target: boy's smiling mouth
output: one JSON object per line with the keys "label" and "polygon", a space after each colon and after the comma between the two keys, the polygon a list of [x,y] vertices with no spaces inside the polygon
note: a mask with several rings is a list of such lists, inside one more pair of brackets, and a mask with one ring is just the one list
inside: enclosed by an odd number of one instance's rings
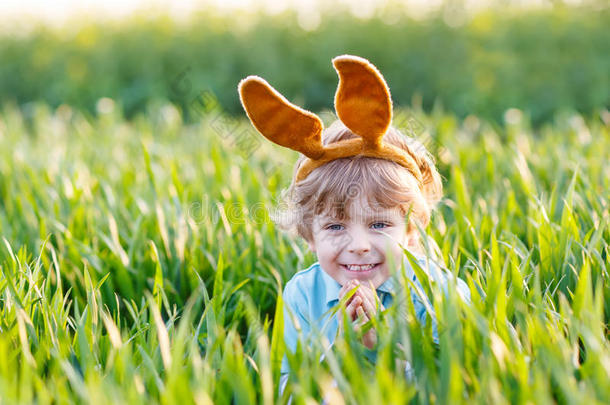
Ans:
{"label": "boy's smiling mouth", "polygon": [[375,263],[373,264],[364,264],[360,265],[356,264],[341,264],[342,267],[346,270],[350,272],[365,272],[373,270],[377,268],[380,264],[381,263]]}

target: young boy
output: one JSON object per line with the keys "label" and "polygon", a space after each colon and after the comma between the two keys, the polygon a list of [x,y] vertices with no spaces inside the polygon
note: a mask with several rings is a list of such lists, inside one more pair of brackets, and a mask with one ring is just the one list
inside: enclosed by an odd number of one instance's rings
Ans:
{"label": "young boy", "polygon": [[[389,90],[383,78],[374,66],[364,59],[348,55],[335,58],[333,62],[341,80],[335,98],[335,107],[339,120],[324,131],[320,118],[291,104],[261,78],[249,77],[240,83],[239,90],[242,103],[254,126],[270,141],[303,153],[296,164],[292,183],[285,194],[289,208],[286,213],[275,218],[280,227],[295,230],[308,244],[319,260],[307,269],[299,272],[286,284],[283,295],[285,306],[285,326],[284,337],[288,351],[295,351],[300,330],[305,339],[318,337],[321,332],[331,345],[338,334],[341,310],[335,315],[330,315],[346,294],[356,288],[354,293],[345,303],[345,312],[356,328],[390,305],[396,292],[392,277],[405,261],[403,247],[417,254],[420,266],[447,288],[442,271],[430,265],[422,253],[418,230],[428,225],[432,209],[441,197],[442,187],[440,176],[424,146],[391,127],[392,106]],[[368,349],[374,349],[377,341],[376,330],[370,328],[361,341]],[[426,314],[424,303],[411,293],[418,320],[425,322]],[[463,298],[469,299],[469,292],[463,280],[458,280],[458,291]],[[407,277],[419,284],[410,266],[406,263]],[[284,378],[289,369],[285,358],[281,366]]]}
{"label": "young boy", "polygon": [[[366,157],[343,158],[328,163],[314,170],[306,180],[292,184],[288,191],[288,199],[298,215],[291,215],[290,221],[296,222],[296,232],[306,240],[312,252],[316,254],[318,261],[307,269],[299,272],[286,284],[283,294],[285,306],[285,326],[284,337],[287,348],[293,352],[296,348],[298,336],[296,321],[303,337],[312,337],[320,331],[332,345],[340,324],[339,316],[329,317],[332,308],[336,306],[347,292],[357,287],[354,294],[346,303],[345,310],[355,327],[366,322],[391,304],[395,293],[392,276],[404,261],[408,277],[419,285],[402,249],[409,249],[418,259],[419,265],[446,287],[443,273],[423,255],[416,223],[423,228],[428,224],[431,211],[439,197],[441,188],[440,177],[423,147],[413,148],[414,142],[391,127],[384,137],[384,141],[417,155],[425,183],[419,186],[414,177],[401,166],[390,161]],[[326,145],[354,138],[354,134],[340,122],[336,122],[323,133]],[[411,295],[418,320],[424,324],[427,316],[424,304],[413,291]],[[373,350],[377,341],[376,331],[371,328],[363,337],[363,345]],[[470,294],[465,283],[458,279],[458,293],[468,301]],[[285,358],[282,365],[282,373],[290,371]],[[280,226],[291,225],[278,219]],[[436,339],[436,326],[433,322],[433,331]]]}

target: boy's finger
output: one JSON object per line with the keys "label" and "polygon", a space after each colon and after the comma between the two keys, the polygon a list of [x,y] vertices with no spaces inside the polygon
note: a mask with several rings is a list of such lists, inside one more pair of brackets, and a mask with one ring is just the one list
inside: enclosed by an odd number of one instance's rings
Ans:
{"label": "boy's finger", "polygon": [[370,280],[369,279],[368,287],[373,291],[375,291],[376,290],[372,281]]}
{"label": "boy's finger", "polygon": [[373,302],[379,302],[380,300],[378,296],[375,288],[372,282],[372,281],[369,280],[368,290],[370,293],[370,297],[372,298]]}
{"label": "boy's finger", "polygon": [[359,296],[357,296],[353,298],[351,302],[347,307],[346,311],[350,317],[353,322],[355,320],[357,316],[356,312],[357,308],[361,306],[362,302],[362,298]]}
{"label": "boy's finger", "polygon": [[365,296],[363,300],[362,306],[365,313],[370,316],[375,316],[375,315],[377,311],[376,306],[369,296]]}
{"label": "boy's finger", "polygon": [[364,289],[364,293],[368,293],[368,297],[372,305],[376,308],[379,306],[379,310],[383,311],[385,309],[384,308],[374,286],[370,280],[369,281],[369,288]]}
{"label": "boy's finger", "polygon": [[370,318],[371,317],[375,316],[378,310],[383,310],[384,308],[376,294],[376,292],[372,291],[367,287],[363,288],[360,294],[363,300],[363,308]]}
{"label": "boy's finger", "polygon": [[375,317],[379,311],[383,310],[383,308],[381,304],[377,298],[377,300],[373,297],[369,296],[368,295],[366,299],[363,303],[363,308],[369,317]]}
{"label": "boy's finger", "polygon": [[368,287],[364,287],[359,290],[359,292],[363,299],[363,301],[367,301],[374,307],[375,307],[378,300],[375,290],[372,290]]}
{"label": "boy's finger", "polygon": [[344,295],[351,287],[353,283],[352,280],[350,280],[343,284],[340,290],[341,293],[342,291]]}
{"label": "boy's finger", "polygon": [[[339,299],[341,299],[350,291],[355,287],[354,280],[350,280],[342,286],[340,290],[338,295]],[[348,301],[349,302],[353,299],[353,295]]]}
{"label": "boy's finger", "polygon": [[357,319],[356,330],[359,330],[362,326],[363,325],[369,321],[369,319],[364,310],[362,306],[360,306],[356,309],[357,315]]}

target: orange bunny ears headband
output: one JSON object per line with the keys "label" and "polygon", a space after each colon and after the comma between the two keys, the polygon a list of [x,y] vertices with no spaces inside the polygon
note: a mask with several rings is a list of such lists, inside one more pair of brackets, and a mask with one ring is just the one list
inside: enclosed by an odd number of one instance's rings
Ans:
{"label": "orange bunny ears headband", "polygon": [[249,118],[258,131],[272,142],[304,154],[307,158],[296,173],[296,182],[303,180],[316,168],[330,161],[359,155],[393,161],[407,168],[421,184],[422,176],[418,166],[410,154],[395,146],[383,143],[382,139],[391,124],[392,114],[392,101],[388,87],[383,77],[374,65],[365,59],[356,56],[344,55],[335,57],[332,61],[340,80],[335,96],[335,109],[339,118],[358,138],[339,141],[328,145],[323,145],[321,139],[323,124],[318,116],[291,103],[272,87],[263,79],[257,76],[249,76],[241,81],[238,86],[241,102]]}

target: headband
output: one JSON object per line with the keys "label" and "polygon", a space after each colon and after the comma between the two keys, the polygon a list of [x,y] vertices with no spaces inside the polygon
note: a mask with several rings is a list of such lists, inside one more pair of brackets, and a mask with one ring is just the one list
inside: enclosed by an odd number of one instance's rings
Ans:
{"label": "headband", "polygon": [[358,156],[363,156],[383,159],[395,162],[407,168],[421,184],[422,176],[415,159],[407,152],[397,147],[381,142],[392,121],[392,102],[389,89],[383,77],[376,67],[367,60],[356,56],[344,55],[333,58],[332,62],[339,76],[339,83],[334,100],[335,110],[340,120],[358,137],[323,145],[321,139],[323,124],[318,116],[291,103],[263,79],[257,76],[249,76],[241,81],[238,86],[241,103],[254,127],[269,140],[277,144],[299,152],[307,157],[296,173],[295,182],[303,180],[316,168],[336,159]]}

